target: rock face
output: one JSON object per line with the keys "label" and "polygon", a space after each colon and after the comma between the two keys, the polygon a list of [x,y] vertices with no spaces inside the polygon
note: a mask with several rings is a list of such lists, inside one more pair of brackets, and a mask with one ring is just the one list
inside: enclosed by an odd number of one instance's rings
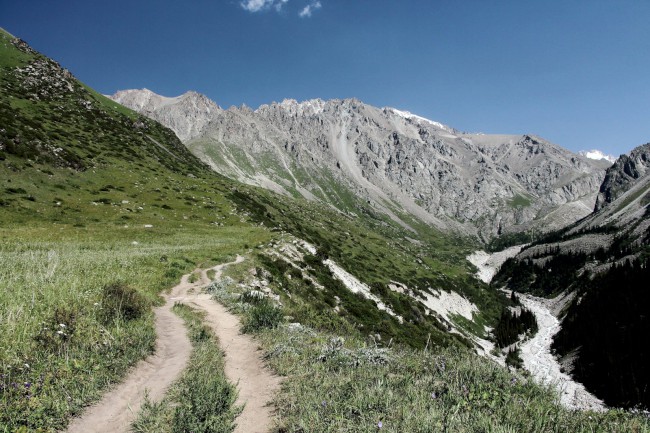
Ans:
{"label": "rock face", "polygon": [[359,213],[362,207],[381,213],[406,226],[413,217],[439,228],[488,239],[502,233],[524,231],[534,226],[536,230],[556,229],[584,217],[592,211],[597,191],[604,175],[604,164],[575,154],[535,136],[469,134],[430,120],[392,108],[377,108],[353,99],[323,101],[318,99],[302,102],[291,100],[261,106],[256,111],[244,106],[225,110],[206,107],[201,114],[181,108],[181,102],[188,94],[175,98],[162,98],[145,90],[118,92],[112,99],[148,115],[175,130],[194,153],[224,175],[286,194],[326,202],[347,213]]}
{"label": "rock face", "polygon": [[622,155],[607,171],[603,182],[599,190],[595,206],[596,211],[613,202],[648,172],[650,171],[650,142],[634,149],[629,155]]}
{"label": "rock face", "polygon": [[191,91],[177,97],[165,97],[154,93],[147,89],[131,90],[120,91],[109,97],[117,102],[158,121],[173,130],[183,142],[201,133],[207,124],[214,115],[222,110],[217,104],[203,95]]}

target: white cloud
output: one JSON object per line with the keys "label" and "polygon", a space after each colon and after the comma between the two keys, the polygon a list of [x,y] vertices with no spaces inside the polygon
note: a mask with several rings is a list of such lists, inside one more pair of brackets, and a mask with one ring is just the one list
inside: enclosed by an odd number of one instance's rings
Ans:
{"label": "white cloud", "polygon": [[281,8],[290,0],[278,0],[274,6],[277,12],[279,12],[283,9]]}
{"label": "white cloud", "polygon": [[[272,6],[277,0],[247,0],[240,3],[242,8],[250,12],[257,12],[268,7]],[[284,4],[287,0],[280,0],[280,4]]]}
{"label": "white cloud", "polygon": [[307,17],[311,17],[314,10],[321,9],[322,5],[320,1],[315,1],[304,7],[299,14],[300,17],[303,18]]}
{"label": "white cloud", "polygon": [[[289,0],[243,0],[238,4],[245,10],[252,13],[260,12],[264,10],[275,9],[276,12],[282,12],[284,6],[288,4]],[[313,12],[323,7],[319,0],[309,0],[309,3],[297,14],[302,18],[306,18],[311,17]],[[304,0],[303,4],[307,2]]]}

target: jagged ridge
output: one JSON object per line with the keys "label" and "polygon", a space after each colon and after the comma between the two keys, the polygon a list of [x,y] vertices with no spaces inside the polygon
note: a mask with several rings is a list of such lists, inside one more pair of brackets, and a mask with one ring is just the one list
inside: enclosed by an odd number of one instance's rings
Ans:
{"label": "jagged ridge", "polygon": [[[219,172],[244,182],[265,187],[281,193],[329,203],[346,212],[359,213],[359,206],[367,205],[406,226],[415,218],[440,228],[489,239],[502,233],[525,231],[534,225],[537,230],[557,229],[589,214],[604,173],[604,164],[576,155],[535,136],[468,134],[439,123],[393,108],[375,108],[355,99],[323,101],[318,99],[302,102],[291,100],[260,106],[256,111],[246,107],[204,111],[199,117],[192,109],[186,113],[181,104],[165,98],[158,106],[141,108],[140,100],[159,101],[148,91],[128,91],[134,98],[128,99],[116,94],[113,98],[160,121],[173,129],[174,125],[185,122],[197,125],[195,135],[183,140],[193,152]],[[170,106],[176,104],[174,121],[169,119]],[[190,93],[174,99],[202,98]],[[185,126],[177,132],[187,138]]]}

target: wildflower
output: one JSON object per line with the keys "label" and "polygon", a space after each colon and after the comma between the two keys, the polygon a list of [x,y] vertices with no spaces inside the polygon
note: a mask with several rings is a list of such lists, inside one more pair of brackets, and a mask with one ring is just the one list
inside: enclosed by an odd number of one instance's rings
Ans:
{"label": "wildflower", "polygon": [[29,367],[31,366],[27,363],[24,363],[24,367],[27,369],[31,368]]}
{"label": "wildflower", "polygon": [[97,306],[99,306],[99,304],[100,303],[96,302],[92,305]]}
{"label": "wildflower", "polygon": [[65,334],[62,330],[58,330],[57,333],[57,334],[61,335],[65,335]]}
{"label": "wildflower", "polygon": [[431,394],[431,398],[434,399],[438,398],[437,397],[437,396],[436,392],[432,392]]}
{"label": "wildflower", "polygon": [[24,385],[25,388],[27,389],[31,388],[31,384],[32,386],[31,382],[25,382]]}
{"label": "wildflower", "polygon": [[380,430],[383,426],[383,425],[382,421],[379,421],[377,425],[377,426]]}
{"label": "wildflower", "polygon": [[66,328],[66,325],[62,323],[58,325],[62,328]]}
{"label": "wildflower", "polygon": [[327,402],[326,401],[322,401],[321,405],[323,406],[321,407],[325,407],[327,406]]}
{"label": "wildflower", "polygon": [[517,383],[517,378],[513,377],[511,380],[511,384],[514,385]]}

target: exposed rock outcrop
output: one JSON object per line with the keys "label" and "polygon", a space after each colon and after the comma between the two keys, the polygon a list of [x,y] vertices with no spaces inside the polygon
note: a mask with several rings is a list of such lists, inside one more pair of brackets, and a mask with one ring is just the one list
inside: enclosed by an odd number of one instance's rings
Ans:
{"label": "exposed rock outcrop", "polygon": [[650,170],[650,142],[634,149],[629,155],[622,155],[607,171],[603,182],[599,190],[595,206],[595,210],[597,211],[615,200]]}
{"label": "exposed rock outcrop", "polygon": [[524,231],[534,226],[536,231],[556,229],[588,215],[593,208],[596,193],[604,175],[603,163],[579,156],[535,136],[470,134],[400,110],[369,106],[355,99],[325,101],[318,99],[302,102],[291,100],[260,106],[256,111],[246,107],[222,110],[213,105],[192,104],[192,109],[183,108],[197,95],[190,93],[177,98],[162,98],[147,90],[119,92],[112,99],[150,116],[176,131],[194,153],[224,175],[286,194],[327,202],[347,213],[360,213],[359,206],[369,206],[372,211],[382,213],[404,225],[413,217],[439,228],[488,239],[502,233]]}

